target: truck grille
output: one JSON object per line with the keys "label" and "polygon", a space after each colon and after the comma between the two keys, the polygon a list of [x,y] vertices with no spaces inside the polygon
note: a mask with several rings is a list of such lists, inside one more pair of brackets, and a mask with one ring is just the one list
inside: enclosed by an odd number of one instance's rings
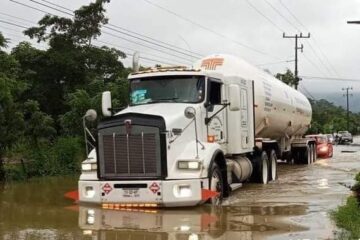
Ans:
{"label": "truck grille", "polygon": [[114,179],[120,178],[145,177],[156,177],[161,176],[161,162],[159,129],[154,127],[142,126],[133,126],[130,134],[126,134],[124,126],[105,129],[99,132],[99,150],[100,174],[102,177]]}

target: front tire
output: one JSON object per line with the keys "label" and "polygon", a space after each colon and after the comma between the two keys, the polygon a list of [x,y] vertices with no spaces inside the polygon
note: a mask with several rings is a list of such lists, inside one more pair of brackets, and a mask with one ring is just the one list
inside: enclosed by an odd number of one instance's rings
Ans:
{"label": "front tire", "polygon": [[213,164],[210,174],[209,181],[210,190],[213,191],[217,192],[220,194],[219,195],[210,199],[210,203],[217,206],[221,204],[223,200],[224,186],[224,180],[223,180],[221,172],[217,164]]}

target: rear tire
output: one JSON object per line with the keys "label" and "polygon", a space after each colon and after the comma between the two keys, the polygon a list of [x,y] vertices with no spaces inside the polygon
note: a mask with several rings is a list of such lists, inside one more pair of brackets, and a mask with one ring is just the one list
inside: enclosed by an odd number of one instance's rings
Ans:
{"label": "rear tire", "polygon": [[216,197],[211,198],[210,201],[211,204],[217,206],[221,205],[222,201],[223,201],[224,187],[224,180],[222,179],[222,175],[220,170],[217,164],[213,164],[212,168],[211,169],[209,180],[209,184],[210,188],[211,191],[215,191],[219,193],[220,194]]}
{"label": "rear tire", "polygon": [[269,180],[269,162],[268,157],[265,151],[262,151],[260,156],[255,157],[254,162],[253,160],[254,169],[252,177],[251,177],[254,182],[258,183],[267,184]]}
{"label": "rear tire", "polygon": [[310,145],[307,145],[307,146],[304,152],[303,153],[303,164],[309,165],[313,164],[312,163],[311,159],[312,160],[311,154],[312,154]]}
{"label": "rear tire", "polygon": [[269,170],[269,179],[272,180],[276,180],[277,178],[277,158],[275,150],[271,150],[269,154],[269,161],[270,165]]}

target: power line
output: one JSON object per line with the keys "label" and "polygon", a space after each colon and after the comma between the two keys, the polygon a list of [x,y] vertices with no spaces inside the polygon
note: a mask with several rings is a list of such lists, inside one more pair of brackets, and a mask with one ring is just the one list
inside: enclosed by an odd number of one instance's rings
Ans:
{"label": "power line", "polygon": [[323,70],[313,61],[304,53],[303,54],[304,58],[310,63],[310,65],[317,69],[321,75],[326,76],[326,74],[324,74]]}
{"label": "power line", "polygon": [[166,12],[194,25],[198,27],[222,38],[232,42],[240,46],[263,55],[269,56],[275,58],[279,58],[259,50],[241,42],[235,40],[221,33],[215,31],[190,19],[183,16],[158,4],[152,2],[148,0],[142,0],[149,4]]}
{"label": "power line", "polygon": [[261,64],[257,64],[254,66],[260,66],[273,65],[277,64],[286,63],[292,62],[295,60],[282,60],[284,61],[270,62]]}
{"label": "power line", "polygon": [[285,32],[284,30],[275,23],[268,17],[264,14],[254,5],[248,0],[246,0],[247,4],[251,7],[259,14],[262,16],[268,21],[276,28],[281,32]]}
{"label": "power line", "polygon": [[344,81],[355,82],[359,82],[360,84],[360,79],[350,78],[345,78],[329,77],[312,76],[301,75],[303,76],[299,76],[302,78],[306,80],[307,79],[318,80],[335,81],[339,81],[346,82]]}
{"label": "power line", "polygon": [[[187,61],[191,61],[187,58],[186,58],[170,53],[167,52],[150,46],[125,38],[118,35],[113,34],[105,31],[102,31],[103,34],[109,35],[116,38],[121,39],[134,44],[148,48],[162,53],[171,56]],[[57,15],[49,13],[37,8],[24,4],[18,2],[14,0],[9,0],[11,1],[21,5],[27,7],[34,9],[38,11],[44,12],[45,14],[49,14],[54,16],[58,16]],[[53,7],[52,9],[54,9]]]}
{"label": "power line", "polygon": [[[127,33],[123,31],[107,26],[103,26],[103,28],[105,28],[121,34],[138,40],[160,47],[164,49],[165,49],[179,53],[183,55],[189,56],[190,57],[197,58],[200,56],[195,56],[195,55],[183,52],[176,49],[165,46],[156,42],[158,40],[152,41],[148,40],[130,33]],[[67,15],[74,16],[74,14],[73,13],[69,13],[54,7],[52,7],[46,4],[44,4],[34,0],[30,0],[30,1],[45,7],[47,7],[56,11],[67,14]],[[122,28],[115,25],[111,24],[111,26],[118,28]],[[51,2],[47,1],[46,0],[47,3],[52,4]],[[71,10],[64,7],[66,9],[69,11]],[[60,6],[61,5],[56,4],[56,6]],[[45,0],[40,0],[43,1]]]}
{"label": "power line", "polygon": [[33,22],[26,19],[15,16],[2,12],[0,12],[0,15],[2,15],[16,19],[21,20],[27,22],[29,22],[33,24],[36,24],[36,22]]}
{"label": "power line", "polygon": [[292,26],[299,32],[300,32],[302,31],[298,28],[283,15],[278,9],[271,4],[268,0],[264,0],[275,12],[283,18],[286,22]]}
{"label": "power line", "polygon": [[[109,23],[108,25],[128,32],[142,37],[150,40],[155,41],[168,46],[170,47],[177,48],[183,51],[184,51],[197,55],[198,57],[202,57],[204,55],[202,54],[185,49],[166,42],[160,41],[162,40],[155,39],[151,37],[138,33],[117,25],[111,24]],[[51,2],[46,0],[39,0],[45,2],[54,6],[56,6],[65,10],[72,12],[74,12],[73,10],[57,4]]]}
{"label": "power line", "polygon": [[[335,68],[334,67],[331,63],[328,58],[322,50],[316,39],[316,38],[313,34],[313,39],[316,46],[321,54],[325,59],[331,68],[331,69],[339,78],[339,75]],[[297,17],[282,1],[283,0],[279,0],[280,3],[287,12],[294,18],[296,22],[300,25],[308,32],[310,32],[307,28]],[[310,42],[309,45],[311,45]]]}
{"label": "power line", "polygon": [[25,29],[29,28],[18,24],[13,23],[3,20],[0,19],[0,22],[3,23],[14,26]]}
{"label": "power line", "polygon": [[[98,42],[111,46],[115,47],[120,48],[120,50],[124,52],[122,49],[126,49],[133,52],[136,52],[137,50],[130,48],[126,47],[111,43],[99,40],[94,40],[97,42]],[[176,61],[173,59],[166,58],[162,56],[157,55],[148,53],[141,53],[143,54],[157,58],[162,58],[163,60],[170,61],[180,64],[185,65],[187,65],[188,67],[189,63],[187,63]]]}

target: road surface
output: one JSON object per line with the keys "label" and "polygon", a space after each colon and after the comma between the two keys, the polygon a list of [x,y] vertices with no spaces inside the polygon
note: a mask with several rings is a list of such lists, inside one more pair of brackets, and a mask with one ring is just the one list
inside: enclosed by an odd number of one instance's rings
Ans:
{"label": "road surface", "polygon": [[345,202],[347,196],[351,193],[348,187],[353,183],[354,175],[360,171],[360,138],[356,138],[354,145],[339,145],[334,147],[334,157],[330,159],[320,159],[314,164],[310,166],[279,164],[278,180],[267,185],[251,184],[246,184],[228,199],[222,207],[214,208],[207,206],[183,209],[163,209],[145,212],[135,211],[118,211],[104,210],[90,206],[76,206],[62,196],[65,192],[75,189],[77,185],[77,177],[69,177],[34,179],[28,182],[9,184],[0,187],[0,239],[82,239],[103,240],[107,239],[134,240],[156,240],[171,239],[176,240],[223,239],[333,239],[339,231],[329,217],[329,212]]}

